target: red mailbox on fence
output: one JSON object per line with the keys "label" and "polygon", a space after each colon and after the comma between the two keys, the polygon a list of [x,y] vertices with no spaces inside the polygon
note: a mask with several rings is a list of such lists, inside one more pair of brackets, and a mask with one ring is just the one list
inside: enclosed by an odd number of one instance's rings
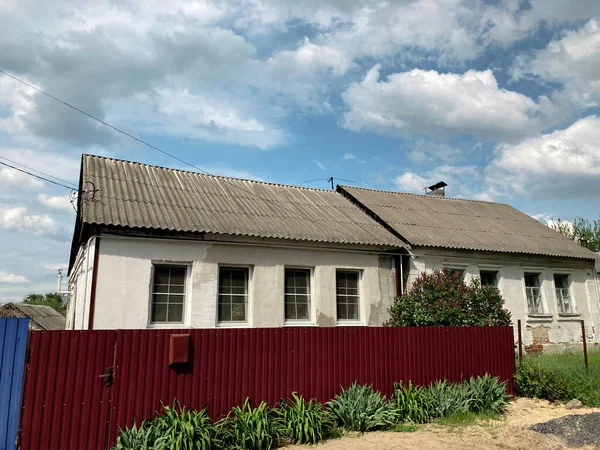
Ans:
{"label": "red mailbox on fence", "polygon": [[169,366],[176,364],[184,364],[189,362],[190,345],[190,334],[170,334],[169,357]]}

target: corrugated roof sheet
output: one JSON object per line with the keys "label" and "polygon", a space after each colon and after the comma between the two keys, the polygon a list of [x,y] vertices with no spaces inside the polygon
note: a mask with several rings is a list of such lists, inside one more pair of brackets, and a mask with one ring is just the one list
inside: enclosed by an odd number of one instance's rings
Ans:
{"label": "corrugated roof sheet", "polygon": [[[35,305],[20,303],[7,303],[0,308],[20,312],[20,317],[27,317],[39,327],[44,330],[65,330],[66,318],[49,306],[39,305]],[[11,317],[15,316],[8,313]],[[3,318],[6,315],[2,314]]]}
{"label": "corrugated roof sheet", "polygon": [[345,244],[358,244],[391,247],[405,247],[403,242],[334,191],[299,187],[208,175],[89,155],[83,155],[83,183],[91,181],[97,190],[93,201],[87,196],[81,207],[82,219],[84,223],[190,232],[200,232]]}
{"label": "corrugated roof sheet", "polygon": [[594,253],[582,247],[529,216],[506,204],[384,191],[344,186],[339,186],[340,192],[346,192],[378,216],[408,241],[411,245],[473,250],[544,255],[594,259]]}

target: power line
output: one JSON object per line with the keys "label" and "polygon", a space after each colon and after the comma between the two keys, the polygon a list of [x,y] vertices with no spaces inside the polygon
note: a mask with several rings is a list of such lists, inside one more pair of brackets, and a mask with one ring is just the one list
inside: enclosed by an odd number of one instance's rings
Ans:
{"label": "power line", "polygon": [[0,164],[8,167],[23,173],[34,177],[47,182],[66,188],[70,190],[70,191],[74,190],[74,188],[58,182],[49,179],[32,173],[27,171],[11,165],[0,161]]}
{"label": "power line", "polygon": [[97,121],[110,128],[136,141],[172,158],[180,162],[196,169],[208,175],[212,175],[210,173],[184,160],[161,149],[122,130],[89,113],[78,108],[34,86],[29,83],[10,74],[0,69],[0,73],[1,73],[23,84],[48,97],[92,119]]}
{"label": "power line", "polygon": [[73,183],[71,182],[54,176],[25,165],[21,163],[2,156],[0,156],[0,159],[13,163],[37,173],[54,179],[58,181],[66,183],[73,186],[75,190],[78,187]]}

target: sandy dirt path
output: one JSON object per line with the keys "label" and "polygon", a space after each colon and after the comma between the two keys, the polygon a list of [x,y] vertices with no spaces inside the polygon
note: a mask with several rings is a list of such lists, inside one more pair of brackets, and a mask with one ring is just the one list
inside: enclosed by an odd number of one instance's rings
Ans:
{"label": "sandy dirt path", "polygon": [[[583,408],[569,411],[562,405],[553,405],[546,401],[527,399],[518,399],[511,403],[504,418],[497,421],[485,421],[472,425],[442,426],[434,424],[422,425],[416,432],[374,432],[362,434],[351,434],[341,439],[328,441],[314,448],[322,450],[413,449],[423,450],[436,449],[483,449],[512,449],[537,450],[548,449],[555,450],[568,448],[564,440],[553,436],[545,435],[526,429],[531,425],[572,414],[582,414],[600,411],[600,409]],[[307,446],[291,446],[286,449],[307,450]],[[578,447],[586,450],[598,447]]]}

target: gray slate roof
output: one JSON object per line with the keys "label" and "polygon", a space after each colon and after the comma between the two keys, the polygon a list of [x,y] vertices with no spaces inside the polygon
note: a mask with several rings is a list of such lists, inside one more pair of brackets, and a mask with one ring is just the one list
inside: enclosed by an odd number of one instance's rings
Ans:
{"label": "gray slate roof", "polygon": [[409,242],[413,246],[422,246],[472,250],[530,254],[594,259],[596,255],[529,216],[506,204],[383,191],[346,186],[339,186],[338,190],[343,194],[351,196],[384,221]]}
{"label": "gray slate roof", "polygon": [[[28,317],[33,322],[34,328],[37,328],[45,330],[65,330],[66,318],[49,306],[37,305],[33,305],[21,303],[9,303],[2,306],[1,309],[15,309],[20,312],[19,316],[24,317]],[[16,316],[13,314],[8,314],[12,317]]]}
{"label": "gray slate roof", "polygon": [[348,201],[334,191],[299,187],[201,174],[84,154],[82,162],[82,188],[90,187],[88,181],[92,181],[97,191],[93,201],[87,195],[81,205],[82,222],[86,223],[185,232],[200,232],[344,244],[354,244],[398,248],[406,246],[403,242]]}

